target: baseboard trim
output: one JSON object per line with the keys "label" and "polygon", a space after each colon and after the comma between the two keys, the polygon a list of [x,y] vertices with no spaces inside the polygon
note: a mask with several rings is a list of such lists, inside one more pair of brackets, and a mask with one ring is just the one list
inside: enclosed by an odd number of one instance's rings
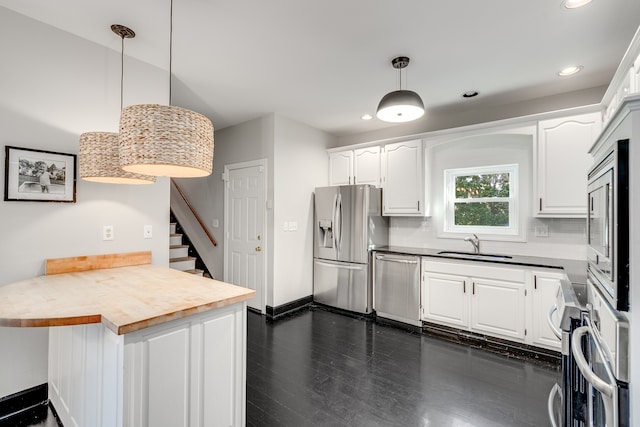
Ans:
{"label": "baseboard trim", "polygon": [[561,361],[561,354],[556,351],[530,345],[489,336],[429,322],[423,322],[423,333],[432,336],[465,345],[479,348],[511,358],[530,361],[531,362],[558,369]]}
{"label": "baseboard trim", "polygon": [[48,384],[46,383],[0,398],[0,427],[27,425],[35,421],[47,418],[48,398]]}
{"label": "baseboard trim", "polygon": [[277,320],[277,319],[303,309],[307,309],[313,301],[313,296],[309,294],[309,296],[298,299],[285,304],[280,305],[275,307],[266,306],[266,316],[268,320]]}

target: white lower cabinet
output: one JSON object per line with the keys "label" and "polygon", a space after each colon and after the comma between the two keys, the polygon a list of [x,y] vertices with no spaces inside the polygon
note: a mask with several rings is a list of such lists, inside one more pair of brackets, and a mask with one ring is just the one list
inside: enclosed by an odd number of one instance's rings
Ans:
{"label": "white lower cabinet", "polygon": [[525,341],[525,283],[504,281],[492,279],[472,278],[471,316],[470,329],[476,332],[499,336],[518,341]]}
{"label": "white lower cabinet", "polygon": [[230,306],[176,320],[124,335],[117,335],[100,324],[81,325],[50,328],[49,341],[49,397],[65,426],[90,427],[137,427],[141,426],[168,427],[241,426],[245,425],[245,389],[246,307],[243,302]]}
{"label": "white lower cabinet", "polygon": [[[563,274],[549,272],[533,271],[532,312],[532,344],[559,350],[561,347],[561,343],[549,326],[547,318],[551,307],[555,304],[557,291],[563,278]],[[558,318],[554,317],[554,324],[558,324]]]}
{"label": "white lower cabinet", "polygon": [[422,295],[423,319],[455,327],[466,328],[469,326],[469,298],[470,292],[467,294],[466,277],[449,274],[434,273],[427,271],[423,271],[423,290]]}
{"label": "white lower cabinet", "polygon": [[422,261],[422,320],[494,337],[556,350],[560,348],[560,344],[548,325],[547,314],[554,302],[556,292],[561,280],[566,277],[563,273],[544,270],[536,271],[525,268],[518,268],[466,261],[434,261],[434,258],[424,257]]}

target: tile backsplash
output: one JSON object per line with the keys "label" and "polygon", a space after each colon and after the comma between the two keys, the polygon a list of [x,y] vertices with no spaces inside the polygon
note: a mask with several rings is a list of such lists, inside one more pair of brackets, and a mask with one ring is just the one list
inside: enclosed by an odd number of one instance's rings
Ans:
{"label": "tile backsplash", "polygon": [[[481,251],[488,253],[501,253],[515,255],[534,256],[569,259],[586,260],[586,219],[558,218],[537,218],[529,217],[527,221],[527,233],[526,242],[518,242],[481,240]],[[389,245],[395,246],[468,251],[473,250],[472,245],[461,238],[438,238],[436,225],[432,218],[390,217]],[[540,233],[546,231],[547,237],[536,236],[536,228]]]}

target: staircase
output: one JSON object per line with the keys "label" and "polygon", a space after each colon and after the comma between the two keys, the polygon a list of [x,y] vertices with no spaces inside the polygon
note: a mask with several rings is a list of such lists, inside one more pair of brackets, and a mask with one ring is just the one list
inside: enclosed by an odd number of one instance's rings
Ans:
{"label": "staircase", "polygon": [[183,235],[176,232],[177,223],[173,222],[170,225],[170,245],[169,266],[172,268],[201,276],[203,276],[204,270],[196,268],[196,257],[189,256],[189,245],[183,244]]}

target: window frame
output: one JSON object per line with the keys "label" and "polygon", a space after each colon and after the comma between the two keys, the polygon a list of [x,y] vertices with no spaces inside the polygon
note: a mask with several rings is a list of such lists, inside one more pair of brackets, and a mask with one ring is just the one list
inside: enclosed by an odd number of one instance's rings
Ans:
{"label": "window frame", "polygon": [[[481,234],[485,236],[519,236],[520,226],[520,217],[519,207],[520,203],[519,188],[519,164],[510,164],[444,169],[444,222],[443,233],[448,234]],[[509,202],[509,226],[483,226],[455,225],[455,204],[461,202],[466,203]],[[496,173],[509,173],[509,197],[468,198],[460,199],[456,197],[456,178],[461,176],[495,174]]]}

